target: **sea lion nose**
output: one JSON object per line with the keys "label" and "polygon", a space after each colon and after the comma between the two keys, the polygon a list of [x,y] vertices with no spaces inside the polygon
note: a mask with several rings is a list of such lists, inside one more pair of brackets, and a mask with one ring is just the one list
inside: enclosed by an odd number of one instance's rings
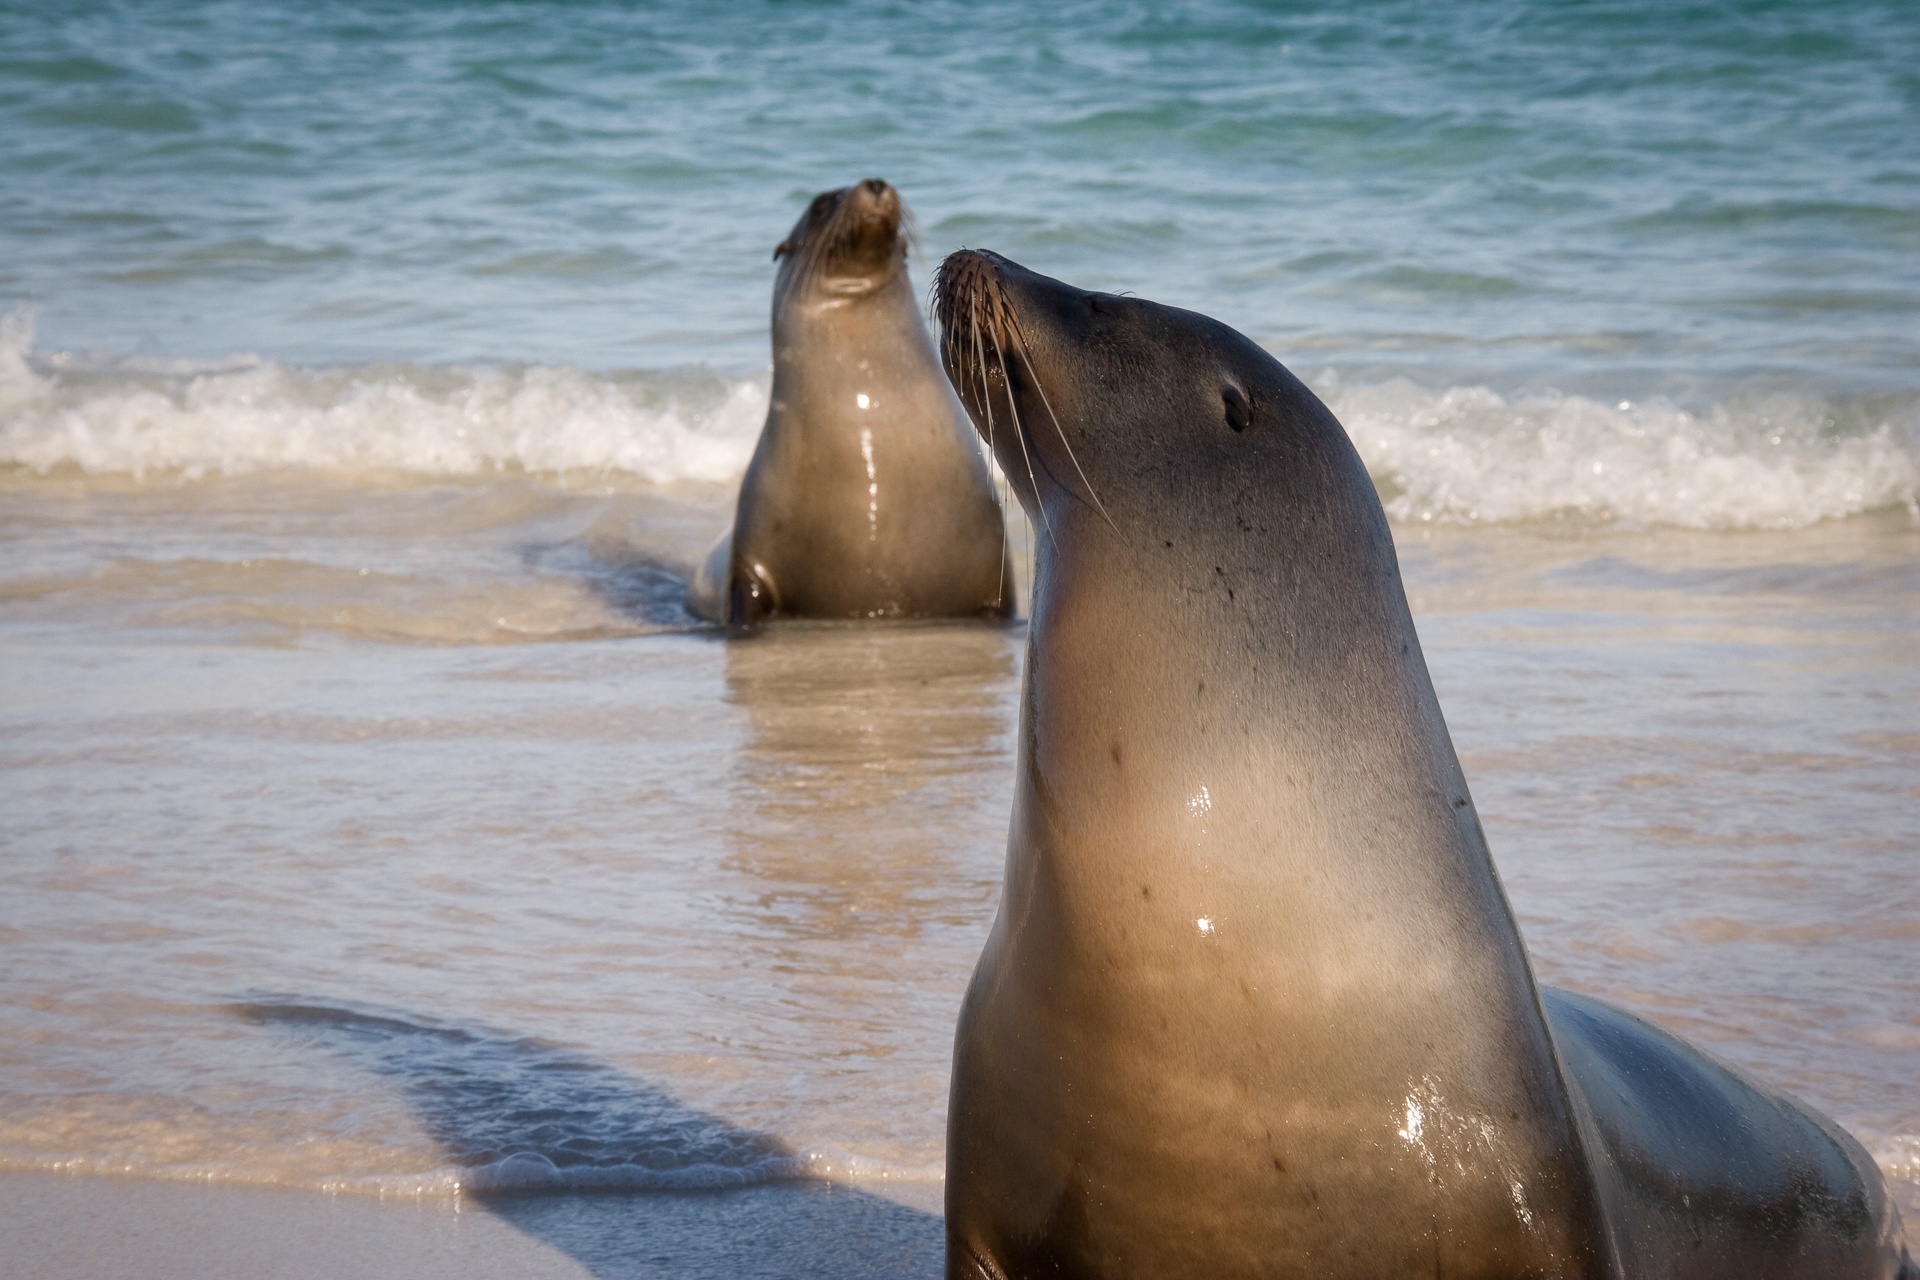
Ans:
{"label": "sea lion nose", "polygon": [[868,193],[876,197],[884,195],[889,189],[889,184],[883,180],[876,178],[871,178],[866,180],[861,184]]}

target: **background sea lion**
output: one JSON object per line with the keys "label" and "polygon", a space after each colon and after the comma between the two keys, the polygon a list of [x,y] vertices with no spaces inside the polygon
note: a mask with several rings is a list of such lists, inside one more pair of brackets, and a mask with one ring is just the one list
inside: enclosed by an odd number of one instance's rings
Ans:
{"label": "background sea lion", "polygon": [[936,285],[946,368],[1034,522],[1037,555],[1005,894],[958,1021],[951,1089],[946,1184],[951,1277],[1384,1276],[1886,1277],[1911,1274],[1897,1216],[1871,1157],[1832,1122],[1745,1081],[1707,1055],[1604,1003],[1536,986],[1428,677],[1376,491],[1334,415],[1269,354],[1216,320],[1137,299],[1085,292],[972,251],[947,258]]}
{"label": "background sea lion", "polygon": [[688,607],[709,620],[748,625],[771,613],[840,618],[1006,614],[1011,596],[1004,519],[987,464],[937,360],[908,277],[902,203],[889,184],[872,179],[816,197],[774,254],[781,261],[772,306],[773,379],[768,417],[739,493],[734,524],[695,573]]}

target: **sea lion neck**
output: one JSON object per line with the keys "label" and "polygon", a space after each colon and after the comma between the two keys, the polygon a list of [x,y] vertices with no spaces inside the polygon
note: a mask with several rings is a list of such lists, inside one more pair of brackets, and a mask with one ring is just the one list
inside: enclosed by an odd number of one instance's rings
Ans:
{"label": "sea lion neck", "polygon": [[[1514,1225],[1516,1247],[1566,1262],[1605,1253],[1586,1210],[1588,1169],[1529,966],[1430,684],[1387,542],[1375,555],[1330,562],[1320,541],[1250,543],[1242,561],[1170,524],[1156,556],[1079,511],[1040,544],[1020,718],[1019,761],[1001,920],[975,988],[1032,1013],[1049,1038],[1033,1052],[1071,1056],[1082,1043],[1153,1044],[1152,1065],[1138,1081],[1119,1068],[1065,1068],[1071,1102],[1122,1079],[1126,1090],[1169,1080],[1223,1145],[1244,1140],[1238,1109],[1190,1100],[1258,1095],[1269,1133],[1323,1152],[1324,1193],[1341,1181],[1333,1163],[1349,1141],[1409,1151],[1408,1107],[1462,1134],[1499,1118],[1505,1146],[1491,1167],[1527,1191],[1526,1212],[1557,1228],[1522,1246],[1532,1229]],[[1431,1191],[1400,1168],[1387,1178],[1410,1203]],[[1255,574],[1261,544],[1275,557]]]}
{"label": "sea lion neck", "polygon": [[[1028,697],[1034,768],[1052,773],[1057,756],[1073,761],[1045,789],[1065,804],[1079,788],[1094,812],[1112,805],[1180,814],[1203,786],[1216,807],[1238,805],[1249,827],[1320,833],[1289,843],[1290,856],[1305,857],[1323,835],[1388,826],[1424,832],[1417,840],[1341,840],[1343,862],[1375,856],[1384,869],[1430,858],[1492,872],[1404,597],[1389,541],[1340,536],[1354,525],[1320,510],[1273,513],[1235,539],[1213,537],[1174,516],[1143,531],[1136,512],[1116,513],[1117,531],[1095,515],[1067,506],[1051,537],[1039,532],[1030,628]],[[1430,785],[1383,795],[1374,775],[1380,759],[1402,760]],[[1127,767],[1089,772],[1079,766],[1094,747],[1082,731],[1089,724]],[[1256,840],[1245,856],[1264,859],[1268,841]],[[1115,792],[1119,776],[1137,771],[1145,776]]]}

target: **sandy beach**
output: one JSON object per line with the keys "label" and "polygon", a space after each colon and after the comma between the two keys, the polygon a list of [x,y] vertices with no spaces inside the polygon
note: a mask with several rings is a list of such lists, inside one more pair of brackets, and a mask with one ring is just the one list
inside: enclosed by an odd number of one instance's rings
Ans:
{"label": "sandy beach", "polygon": [[[11,633],[11,710],[15,771],[83,757],[112,762],[83,789],[44,789],[15,841],[66,840],[7,872],[7,899],[37,905],[33,931],[12,923],[7,1069],[21,1082],[6,1113],[3,1255],[18,1275],[916,1275],[937,1271],[944,1079],[954,1006],[991,909],[1002,835],[1019,627],[785,628],[733,645],[674,633],[559,645],[387,646],[354,638],[286,649],[268,612],[202,614],[194,646],[154,642],[154,597],[82,645],[56,620],[57,593]],[[1401,561],[1443,702],[1541,979],[1619,1000],[1842,1119],[1876,1152],[1908,1214],[1917,1214],[1910,992],[1900,968],[1916,909],[1903,827],[1920,742],[1903,723],[1920,683],[1911,643],[1920,533],[1903,514],[1788,535],[1507,533],[1401,527]],[[230,901],[206,903],[206,828],[153,810],[145,780],[158,776],[175,804],[207,808],[231,786],[274,801],[243,806],[251,854],[211,880]],[[474,571],[568,503],[604,525],[609,498],[553,492],[469,546]],[[444,510],[448,495],[399,491],[350,519],[367,536],[419,502]],[[61,501],[39,509],[53,541],[98,518]],[[140,540],[162,539],[177,516],[142,500]],[[95,673],[88,702],[31,692],[72,687],[77,670]],[[118,925],[134,905],[164,932]],[[233,699],[279,707],[263,721]],[[567,1194],[611,1182],[629,1194]],[[575,578],[581,610],[600,588]]]}
{"label": "sandy beach", "polygon": [[[1615,1002],[1834,1117],[1873,1154],[1912,1223],[1920,1218],[1920,834],[1920,414],[1911,3],[1429,6],[942,6],[316,5],[151,0],[135,6],[0,6],[0,929],[0,1276],[921,1276],[937,1272],[955,1013],[999,903],[1016,766],[1025,623],[791,624],[730,638],[683,607],[689,574],[724,528],[772,397],[768,312],[777,245],[819,192],[883,177],[913,211],[915,297],[946,253],[985,247],[1076,285],[1204,311],[1273,352],[1341,418],[1383,499],[1432,679],[1538,979]],[[1016,516],[1008,537],[1024,581],[1034,536]]]}
{"label": "sandy beach", "polygon": [[393,1200],[256,1187],[195,1185],[135,1179],[0,1172],[0,1276],[60,1280],[331,1280],[347,1275],[370,1280],[752,1280],[783,1277],[926,1278],[940,1274],[944,1244],[937,1203],[904,1203],[834,1185],[764,1187],[735,1192],[641,1197],[619,1195],[509,1198],[485,1201]]}

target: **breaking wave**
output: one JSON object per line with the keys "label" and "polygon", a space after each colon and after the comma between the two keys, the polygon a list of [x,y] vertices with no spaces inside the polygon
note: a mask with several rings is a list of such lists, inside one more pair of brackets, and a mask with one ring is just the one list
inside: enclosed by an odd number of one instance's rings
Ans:
{"label": "breaking wave", "polygon": [[1902,505],[1914,512],[1920,481],[1920,397],[1909,395],[1835,400],[1789,395],[1744,397],[1694,413],[1661,400],[1607,404],[1578,396],[1545,394],[1509,399],[1481,386],[1433,392],[1401,379],[1375,386],[1327,391],[1328,402],[1346,425],[1396,520],[1489,523],[1559,518],[1705,529],[1790,529]]}
{"label": "breaking wave", "polygon": [[103,368],[76,368],[64,360],[30,360],[31,325],[17,315],[0,326],[0,460],[41,474],[72,467],[88,474],[211,476],[275,469],[468,477],[494,471],[624,474],[655,485],[683,481],[727,482],[739,476],[750,455],[768,404],[766,377],[730,378],[704,370],[606,376],[564,367],[427,367],[398,364],[309,369],[248,356],[212,366],[122,361]]}
{"label": "breaking wave", "polygon": [[[767,376],[730,377],[702,369],[602,374],[566,367],[435,367],[395,364],[308,369],[250,356],[215,365],[122,361],[95,367],[31,353],[31,323],[19,314],[0,324],[0,462],[35,473],[197,478],[291,469],[459,478],[495,472],[590,475],[649,484],[733,482],[748,463],[768,402]],[[1484,387],[1425,388],[1405,379],[1349,388],[1329,374],[1320,384],[1379,484],[1390,516],[1399,521],[1493,523],[1560,519],[1707,529],[1790,529],[1901,505],[1920,514],[1920,393],[1828,398],[1784,394],[1742,397],[1695,411],[1660,400],[1609,403],[1554,392],[1508,398]]]}

